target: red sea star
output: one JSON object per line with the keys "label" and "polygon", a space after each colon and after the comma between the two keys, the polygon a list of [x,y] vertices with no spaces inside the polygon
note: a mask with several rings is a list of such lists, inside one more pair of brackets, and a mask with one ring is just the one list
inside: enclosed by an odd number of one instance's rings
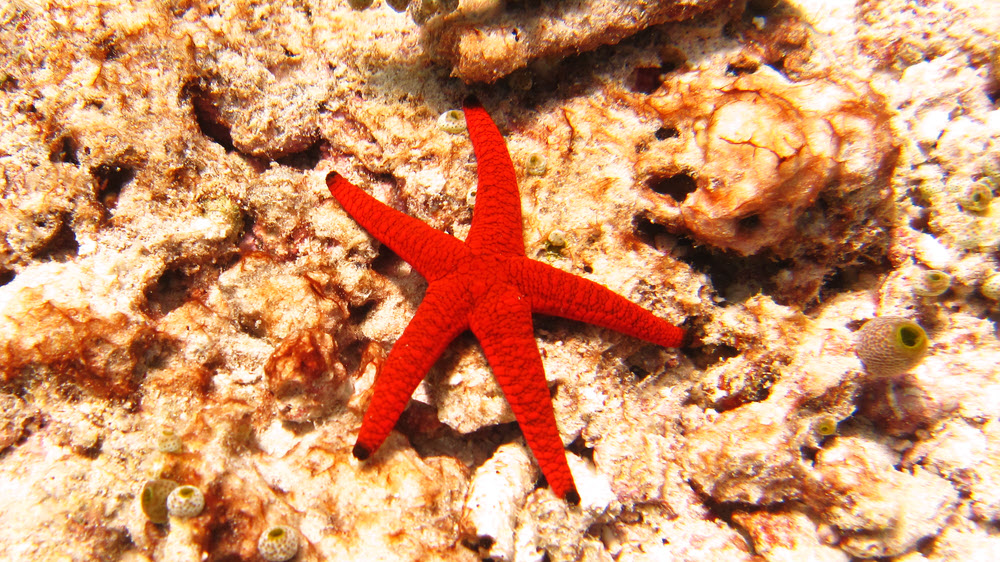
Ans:
{"label": "red sea star", "polygon": [[469,234],[464,242],[381,203],[333,171],[325,179],[332,194],[356,221],[428,280],[426,294],[415,315],[389,353],[376,380],[372,399],[366,413],[352,454],[363,461],[380,446],[394,426],[419,382],[453,339],[468,328],[476,336],[528,444],[553,491],[573,505],[580,501],[564,452],[533,330],[531,313],[553,315],[598,325],[667,347],[678,347],[685,332],[598,284],[526,257],[522,235],[522,215],[514,168],[501,133],[479,102],[470,96],[462,106],[478,165],[477,201]]}

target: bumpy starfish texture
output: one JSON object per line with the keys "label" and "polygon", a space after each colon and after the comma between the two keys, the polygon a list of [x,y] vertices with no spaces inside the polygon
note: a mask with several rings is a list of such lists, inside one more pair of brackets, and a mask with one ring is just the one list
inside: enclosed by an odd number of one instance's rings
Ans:
{"label": "bumpy starfish texture", "polygon": [[428,282],[426,294],[417,311],[383,363],[353,451],[355,457],[364,460],[381,445],[394,426],[418,384],[454,337],[468,329],[476,336],[530,448],[554,494],[575,505],[580,499],[567,463],[533,329],[531,313],[547,314],[595,324],[666,347],[680,347],[685,332],[598,284],[526,257],[524,248],[520,200],[514,168],[501,133],[479,102],[470,96],[462,106],[478,166],[477,200],[468,237],[464,242],[385,205],[332,171],[326,178],[328,188],[345,210],[365,229],[418,271]]}

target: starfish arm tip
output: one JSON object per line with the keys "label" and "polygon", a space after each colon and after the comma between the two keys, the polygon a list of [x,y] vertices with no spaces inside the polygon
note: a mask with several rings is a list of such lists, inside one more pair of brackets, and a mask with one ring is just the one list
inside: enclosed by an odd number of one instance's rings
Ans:
{"label": "starfish arm tip", "polygon": [[565,493],[564,499],[568,504],[576,506],[580,504],[581,499],[579,494],[575,487]]}
{"label": "starfish arm tip", "polygon": [[482,107],[482,104],[474,94],[470,94],[464,99],[463,104],[463,108],[467,108]]}
{"label": "starfish arm tip", "polygon": [[694,330],[690,329],[682,329],[682,334],[680,342],[678,347],[686,348],[691,347],[697,344],[701,344],[700,338],[695,335]]}
{"label": "starfish arm tip", "polygon": [[354,447],[352,452],[353,456],[359,460],[363,461],[369,458],[371,454],[371,450],[364,446],[360,444],[356,444]]}

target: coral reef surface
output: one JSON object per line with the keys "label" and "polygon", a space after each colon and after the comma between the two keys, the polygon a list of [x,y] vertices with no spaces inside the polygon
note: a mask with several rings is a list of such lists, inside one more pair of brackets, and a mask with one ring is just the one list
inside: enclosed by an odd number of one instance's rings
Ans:
{"label": "coral reef surface", "polygon": [[[236,560],[785,561],[991,561],[1000,547],[1000,107],[1000,3],[965,0],[827,2],[820,0],[418,0],[135,1],[13,0],[0,5],[0,488],[0,560],[232,561]],[[476,161],[457,111],[468,94],[478,95],[506,138],[520,187],[527,255],[597,282],[692,333],[691,346],[665,349],[592,326],[537,315],[534,329],[581,505],[557,499],[544,481],[473,336],[460,336],[432,368],[385,444],[364,463],[351,453],[380,366],[420,302],[427,284],[409,265],[374,240],[332,200],[322,180],[334,170],[385,203],[461,239],[468,233],[476,196]],[[865,332],[871,319],[907,329]]]}

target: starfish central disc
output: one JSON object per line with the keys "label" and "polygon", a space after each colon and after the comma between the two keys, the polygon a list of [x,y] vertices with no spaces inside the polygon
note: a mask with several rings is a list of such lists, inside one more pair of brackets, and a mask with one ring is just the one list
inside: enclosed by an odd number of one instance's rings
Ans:
{"label": "starfish central disc", "polygon": [[469,97],[462,106],[478,165],[477,201],[469,234],[464,242],[381,203],[333,171],[325,178],[330,192],[360,225],[412,266],[429,281],[426,294],[417,311],[383,363],[353,451],[357,458],[364,460],[381,445],[404,410],[414,390],[450,342],[467,329],[475,335],[552,492],[574,504],[580,499],[571,475],[556,422],[542,362],[533,333],[532,313],[548,314],[599,325],[666,347],[680,347],[685,332],[599,284],[525,257],[519,193],[513,166],[504,140],[494,122],[476,99]]}

